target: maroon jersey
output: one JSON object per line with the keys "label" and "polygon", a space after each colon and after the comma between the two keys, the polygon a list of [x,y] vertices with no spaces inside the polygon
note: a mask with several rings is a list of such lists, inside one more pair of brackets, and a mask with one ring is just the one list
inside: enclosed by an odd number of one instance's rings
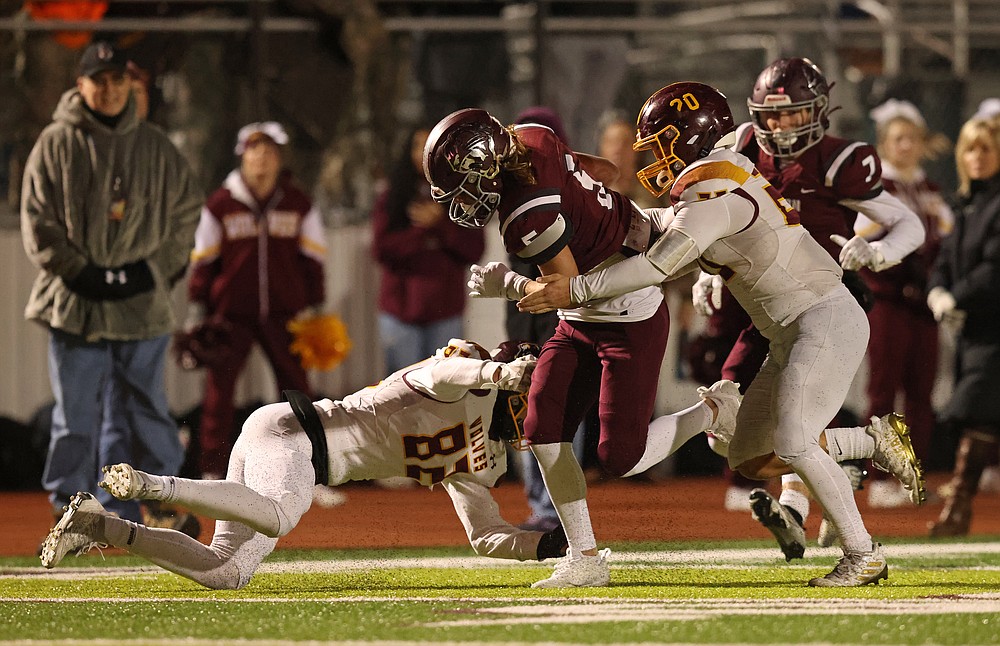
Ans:
{"label": "maroon jersey", "polygon": [[816,144],[794,159],[781,162],[758,147],[750,124],[743,124],[738,131],[737,150],[751,159],[762,174],[791,204],[800,214],[802,224],[812,235],[835,259],[839,258],[841,248],[829,238],[831,234],[838,234],[848,239],[854,237],[854,226],[857,212],[838,202],[847,199],[860,201],[873,198],[882,192],[881,163],[873,146],[826,135]]}
{"label": "maroon jersey", "polygon": [[499,211],[501,235],[507,251],[535,265],[545,264],[568,245],[581,273],[589,271],[621,249],[631,223],[633,207],[629,199],[605,187],[582,170],[577,156],[558,139],[550,129],[532,124],[517,126],[516,136],[529,149],[536,180],[535,185],[524,185],[505,178]]}

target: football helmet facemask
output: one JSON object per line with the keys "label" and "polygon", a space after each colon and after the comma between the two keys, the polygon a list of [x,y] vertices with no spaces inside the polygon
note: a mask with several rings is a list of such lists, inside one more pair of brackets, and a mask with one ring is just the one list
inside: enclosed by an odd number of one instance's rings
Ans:
{"label": "football helmet facemask", "polygon": [[[786,159],[795,157],[821,140],[829,126],[828,114],[830,110],[829,92],[831,87],[819,67],[807,58],[784,58],[773,62],[759,74],[748,102],[749,111],[758,144],[765,152],[775,157]],[[783,114],[796,115],[801,113],[801,125],[773,130],[767,123],[768,119],[774,119]]]}
{"label": "football helmet facemask", "polygon": [[651,150],[656,158],[655,162],[637,172],[638,181],[657,198],[668,192],[679,174],[690,164],[709,154],[719,140],[737,128],[725,96],[713,87],[698,82],[677,82],[662,88],[649,97],[638,115],[636,142],[632,147],[637,151]]}
{"label": "football helmet facemask", "polygon": [[431,186],[431,196],[436,202],[449,204],[449,218],[460,225],[469,228],[483,228],[497,211],[502,188],[501,173],[503,162],[513,147],[511,135],[497,119],[482,109],[470,108],[457,111],[444,118],[432,129],[424,149],[424,173]]}
{"label": "football helmet facemask", "polygon": [[[515,391],[499,390],[495,404],[489,434],[492,439],[505,442],[518,451],[528,450],[529,446],[523,432],[523,422],[527,415],[528,403],[527,393],[520,393]],[[504,341],[493,353],[493,360],[507,363],[525,356],[539,357],[540,348],[537,344],[528,342]]]}

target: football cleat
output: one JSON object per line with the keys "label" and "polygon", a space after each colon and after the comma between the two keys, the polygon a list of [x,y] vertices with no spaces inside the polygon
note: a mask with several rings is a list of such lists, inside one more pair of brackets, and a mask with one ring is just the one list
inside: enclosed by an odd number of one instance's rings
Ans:
{"label": "football cleat", "polygon": [[585,587],[602,587],[610,585],[610,572],[608,562],[611,550],[606,548],[599,551],[597,555],[593,556],[564,557],[555,567],[552,575],[548,578],[534,583],[531,587],[539,589]]}
{"label": "football cleat", "polygon": [[98,485],[118,500],[144,499],[149,489],[148,482],[143,472],[136,470],[128,464],[123,463],[110,466],[105,466],[101,469],[104,475]]}
{"label": "football cleat", "polygon": [[729,380],[723,379],[708,387],[702,386],[697,389],[699,396],[704,400],[710,400],[718,407],[715,419],[707,431],[718,441],[728,444],[731,440],[735,431],[737,414],[743,397],[739,392],[739,385]]}
{"label": "football cleat", "polygon": [[888,579],[888,566],[879,543],[873,542],[871,551],[846,552],[832,571],[823,577],[819,577],[809,580],[808,585],[814,587],[857,587],[872,584],[878,584],[879,580]]}
{"label": "football cleat", "polygon": [[62,517],[45,539],[41,547],[40,556],[41,564],[48,569],[55,567],[69,552],[86,553],[95,547],[104,549],[108,545],[95,540],[96,527],[101,517],[110,515],[91,493],[79,492],[70,501]]}
{"label": "football cleat", "polygon": [[876,467],[895,476],[909,493],[910,501],[918,505],[926,501],[926,486],[920,462],[916,456],[910,438],[909,429],[899,413],[890,413],[880,418],[873,416],[869,425],[864,430],[876,441],[872,461]]}
{"label": "football cleat", "polygon": [[806,543],[804,528],[800,522],[788,507],[779,503],[773,496],[765,490],[759,488],[753,490],[750,495],[750,503],[752,515],[774,535],[787,561],[803,557]]}

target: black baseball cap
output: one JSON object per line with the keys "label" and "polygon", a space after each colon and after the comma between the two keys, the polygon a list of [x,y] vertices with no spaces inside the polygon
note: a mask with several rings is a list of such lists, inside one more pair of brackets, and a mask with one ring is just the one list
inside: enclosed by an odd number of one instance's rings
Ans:
{"label": "black baseball cap", "polygon": [[78,67],[78,76],[92,77],[101,72],[108,70],[112,70],[124,73],[128,59],[124,52],[116,48],[109,41],[96,41],[87,46],[81,58]]}

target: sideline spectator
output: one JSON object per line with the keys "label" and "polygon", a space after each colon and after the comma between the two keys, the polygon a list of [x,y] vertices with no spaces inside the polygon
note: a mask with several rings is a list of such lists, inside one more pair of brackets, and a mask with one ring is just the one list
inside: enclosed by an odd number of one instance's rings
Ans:
{"label": "sideline spectator", "polygon": [[[876,126],[877,149],[882,161],[882,181],[884,188],[920,217],[926,232],[925,242],[898,265],[877,273],[865,269],[860,273],[874,295],[874,303],[868,314],[871,330],[868,351],[869,380],[867,388],[868,416],[881,416],[896,410],[897,393],[904,396],[903,410],[917,457],[927,463],[935,421],[932,398],[939,357],[939,329],[926,302],[928,277],[943,238],[953,228],[954,216],[942,197],[939,187],[928,179],[921,166],[922,160],[932,158],[949,144],[942,135],[932,136],[918,108],[909,102],[891,99],[870,112]],[[908,492],[878,469],[871,471],[872,481],[867,485],[869,506],[879,508],[909,506]],[[885,229],[860,213],[854,227],[855,232],[871,242],[885,236]]]}
{"label": "sideline spectator", "polygon": [[954,391],[943,417],[961,429],[953,476],[940,517],[930,527],[930,535],[935,537],[967,535],[971,523],[972,501],[977,492],[984,467],[995,459],[1000,445],[1000,325],[1000,219],[1000,125],[989,120],[971,119],[961,128],[954,156],[959,180],[955,230],[944,242],[930,277],[927,302],[936,320],[957,331]]}
{"label": "sideline spectator", "polygon": [[[55,400],[50,443],[43,481],[57,518],[74,493],[95,488],[99,465],[125,458],[156,472],[176,475],[184,459],[177,428],[168,410],[164,379],[165,354],[175,322],[169,290],[182,277],[188,261],[202,197],[183,158],[160,129],[139,119],[125,73],[126,53],[101,40],[87,47],[79,62],[76,86],[62,95],[50,125],[40,135],[26,163],[22,190],[21,223],[25,252],[39,269],[24,316],[48,327],[50,379]],[[100,499],[124,519],[139,520],[141,511],[136,501],[121,502],[102,494]]]}
{"label": "sideline spectator", "polygon": [[448,219],[445,208],[431,199],[429,185],[422,171],[422,150],[431,129],[419,126],[407,139],[390,177],[388,186],[378,198],[373,210],[373,239],[372,252],[381,269],[378,322],[386,373],[391,373],[422,360],[447,343],[449,338],[462,338],[468,266],[481,258],[485,248],[484,232],[462,228]]}
{"label": "sideline spectator", "polygon": [[225,330],[226,351],[217,353],[215,362],[208,364],[200,436],[199,468],[204,479],[222,479],[237,430],[234,426],[234,398],[237,381],[254,343],[259,343],[273,370],[278,388],[310,392],[306,370],[289,349],[294,338],[287,324],[299,315],[315,314],[325,300],[324,280],[325,234],[320,214],[283,165],[283,148],[290,139],[280,123],[269,121],[248,124],[239,130],[234,151],[240,158],[240,168],[231,171],[221,186],[209,197],[201,213],[192,254],[193,267],[188,286],[190,305],[185,328],[190,332],[204,324]]}

